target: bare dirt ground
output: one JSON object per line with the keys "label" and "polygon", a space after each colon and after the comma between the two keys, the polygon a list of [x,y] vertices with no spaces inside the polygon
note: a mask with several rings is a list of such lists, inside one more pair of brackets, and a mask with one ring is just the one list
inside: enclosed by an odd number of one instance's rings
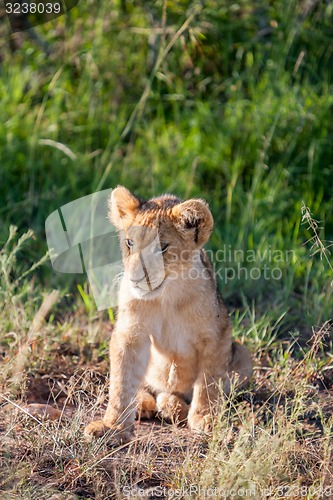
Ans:
{"label": "bare dirt ground", "polygon": [[[102,416],[107,401],[108,363],[104,357],[99,358],[86,347],[78,350],[72,342],[65,342],[55,347],[46,360],[38,361],[36,356],[34,369],[28,370],[15,397],[3,388],[4,399],[0,412],[0,489],[3,498],[62,499],[73,498],[130,498],[169,498],[171,492],[179,491],[180,498],[200,498],[189,489],[197,488],[203,480],[206,485],[217,484],[220,472],[237,450],[244,428],[250,423],[252,441],[263,431],[269,434],[275,428],[286,426],[286,434],[292,424],[296,429],[294,446],[295,454],[292,465],[298,484],[311,486],[315,478],[315,471],[321,467],[318,461],[325,459],[324,487],[333,485],[332,441],[327,441],[327,422],[333,422],[333,374],[331,369],[319,374],[290,356],[283,369],[271,360],[269,354],[262,352],[256,362],[253,386],[234,400],[225,404],[224,412],[211,437],[193,435],[186,427],[173,425],[157,420],[136,422],[135,439],[129,444],[114,448],[102,440],[89,444],[84,441],[82,430],[90,419]],[[292,473],[289,465],[282,483],[287,485]],[[297,393],[299,384],[303,387],[301,393]],[[249,450],[244,450],[244,457],[249,456]],[[261,452],[263,458],[268,448]],[[281,457],[286,452],[281,447]]]}

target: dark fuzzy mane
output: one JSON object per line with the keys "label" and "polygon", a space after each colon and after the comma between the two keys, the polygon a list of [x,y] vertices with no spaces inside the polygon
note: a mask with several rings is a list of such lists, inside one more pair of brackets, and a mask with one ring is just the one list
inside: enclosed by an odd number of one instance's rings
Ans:
{"label": "dark fuzzy mane", "polygon": [[173,195],[167,194],[165,194],[165,195],[151,199],[146,201],[142,200],[140,204],[140,210],[143,211],[148,211],[165,210],[169,209],[178,204],[182,201],[177,197]]}

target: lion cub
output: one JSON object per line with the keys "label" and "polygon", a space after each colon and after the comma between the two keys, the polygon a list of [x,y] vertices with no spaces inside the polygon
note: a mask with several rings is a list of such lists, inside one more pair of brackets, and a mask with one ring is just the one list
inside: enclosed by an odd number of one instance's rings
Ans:
{"label": "lion cub", "polygon": [[87,437],[100,437],[108,430],[115,431],[111,438],[124,442],[131,438],[136,411],[145,418],[157,413],[170,421],[181,421],[187,418],[189,427],[195,431],[208,431],[220,396],[219,384],[227,394],[230,389],[231,379],[236,375],[237,384],[244,384],[251,377],[252,369],[251,357],[245,347],[232,341],[230,321],[217,287],[212,265],[202,247],[208,241],[213,228],[213,218],[206,202],[200,199],[191,199],[184,202],[172,195],[166,195],[146,201],[137,198],[124,187],[119,187],[112,191],[109,207],[109,217],[118,230],[122,250],[124,269],[119,295],[119,308],[116,326],[112,334],[110,349],[110,382],[109,403],[103,420],[90,422],[84,431]]}

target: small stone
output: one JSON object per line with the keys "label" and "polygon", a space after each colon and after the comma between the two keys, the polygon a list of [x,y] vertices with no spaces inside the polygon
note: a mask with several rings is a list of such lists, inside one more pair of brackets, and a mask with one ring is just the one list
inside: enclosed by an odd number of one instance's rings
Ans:
{"label": "small stone", "polygon": [[52,420],[56,420],[60,419],[61,415],[61,412],[55,408],[50,405],[46,404],[40,404],[34,403],[32,404],[26,405],[24,408],[28,413],[37,418],[47,419]]}

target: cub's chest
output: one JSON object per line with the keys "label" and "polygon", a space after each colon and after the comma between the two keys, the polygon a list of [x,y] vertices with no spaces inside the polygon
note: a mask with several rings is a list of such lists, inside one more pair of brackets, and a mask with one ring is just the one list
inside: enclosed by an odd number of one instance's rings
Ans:
{"label": "cub's chest", "polygon": [[151,333],[152,344],[160,350],[176,356],[188,356],[196,351],[196,344],[197,334],[196,329],[192,322],[185,322],[176,312],[167,317],[160,317],[158,322]]}

